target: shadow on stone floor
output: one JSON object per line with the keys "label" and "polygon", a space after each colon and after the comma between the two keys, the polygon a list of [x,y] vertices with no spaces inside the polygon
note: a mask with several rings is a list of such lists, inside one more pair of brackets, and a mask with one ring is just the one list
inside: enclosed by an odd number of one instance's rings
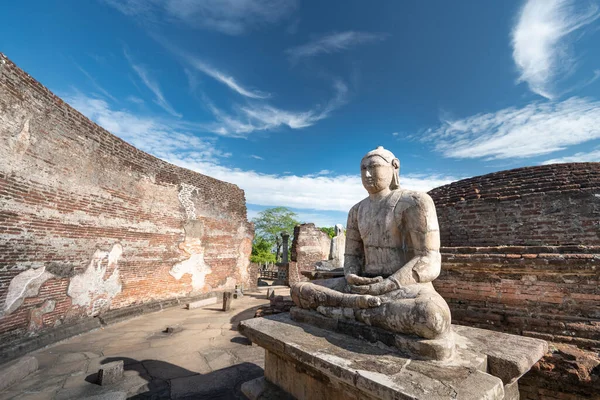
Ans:
{"label": "shadow on stone floor", "polygon": [[[234,400],[247,399],[240,390],[242,383],[264,375],[264,370],[256,364],[245,362],[203,374],[192,371],[162,360],[138,360],[126,357],[107,357],[101,364],[105,364],[115,361],[123,360],[125,372],[129,371],[138,372],[139,376],[148,382],[140,391],[129,399],[143,400],[178,399],[205,399]],[[97,373],[86,376],[86,382],[97,383]]]}

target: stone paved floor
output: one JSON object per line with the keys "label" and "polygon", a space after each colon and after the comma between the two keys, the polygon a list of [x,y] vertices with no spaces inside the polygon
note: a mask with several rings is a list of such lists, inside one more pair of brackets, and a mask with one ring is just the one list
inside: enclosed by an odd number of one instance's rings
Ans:
{"label": "stone paved floor", "polygon": [[[227,312],[220,311],[220,303],[192,310],[175,307],[160,312],[149,314],[77,336],[29,354],[37,357],[39,364],[38,371],[0,393],[0,400],[17,399],[22,400],[79,399],[116,391],[126,391],[130,399],[245,399],[239,390],[242,383],[263,374],[264,349],[253,345],[236,331],[237,323],[243,319],[252,318],[257,307],[268,303],[263,292],[245,295],[242,299],[233,300],[231,310]],[[102,387],[95,383],[96,374],[101,364],[122,359],[125,365],[125,378],[119,383],[109,387]],[[175,333],[167,334],[162,332],[167,326],[179,328]],[[280,289],[277,294],[288,295],[290,290]]]}

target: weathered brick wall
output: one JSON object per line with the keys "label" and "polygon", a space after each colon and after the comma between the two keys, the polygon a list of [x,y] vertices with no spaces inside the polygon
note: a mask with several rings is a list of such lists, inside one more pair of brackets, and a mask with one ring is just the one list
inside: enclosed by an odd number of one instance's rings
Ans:
{"label": "weathered brick wall", "polygon": [[571,163],[522,168],[494,173],[467,179],[437,188],[429,192],[436,204],[438,215],[442,245],[447,247],[498,246],[513,246],[600,245],[600,163]]}
{"label": "weathered brick wall", "polygon": [[331,240],[327,234],[321,231],[312,223],[305,224],[297,225],[294,230],[294,237],[291,249],[291,261],[289,264],[288,275],[289,285],[302,281],[306,281],[309,279],[301,275],[302,271],[311,271],[315,269],[315,263],[322,260],[328,260],[331,246]]}
{"label": "weathered brick wall", "polygon": [[125,307],[230,288],[239,282],[248,287],[250,275],[248,269],[254,227],[247,221],[244,192],[236,186],[166,163],[131,146],[86,118],[0,54],[0,343],[35,335],[46,329]]}
{"label": "weathered brick wall", "polygon": [[433,283],[450,304],[455,322],[540,337],[548,340],[574,342],[588,346],[600,346],[600,187],[600,163],[576,163],[523,168],[476,177],[437,188],[429,192],[436,204],[442,241],[443,267],[441,276]]}
{"label": "weathered brick wall", "polygon": [[[443,260],[442,273],[433,284],[450,305],[454,323],[536,337],[555,342],[575,344],[585,352],[600,348],[600,163],[573,163],[515,169],[468,179],[434,189],[429,192],[436,205],[440,227]],[[596,386],[579,381],[579,394],[572,395],[573,378],[563,374],[551,374],[556,357],[549,353],[545,358],[548,368],[539,368],[526,376],[522,384],[521,397],[529,399],[552,399],[591,398]],[[595,380],[600,379],[600,370],[595,369]]]}

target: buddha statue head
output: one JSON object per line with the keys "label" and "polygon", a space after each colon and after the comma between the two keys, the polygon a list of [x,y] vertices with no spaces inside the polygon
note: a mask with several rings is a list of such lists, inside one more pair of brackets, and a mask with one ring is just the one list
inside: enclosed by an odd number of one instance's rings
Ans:
{"label": "buddha statue head", "polygon": [[369,152],[364,156],[361,162],[361,177],[363,185],[370,194],[378,193],[387,189],[394,190],[399,188],[399,160],[395,157],[393,153],[380,146]]}

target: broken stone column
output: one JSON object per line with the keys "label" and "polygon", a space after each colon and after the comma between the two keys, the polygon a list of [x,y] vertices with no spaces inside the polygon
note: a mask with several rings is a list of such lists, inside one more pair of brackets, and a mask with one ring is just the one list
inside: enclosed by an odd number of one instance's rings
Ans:
{"label": "broken stone column", "polygon": [[340,224],[335,224],[335,234],[336,236],[332,238],[331,243],[331,251],[329,259],[330,259],[332,264],[333,268],[338,268],[343,267],[344,263],[344,257],[346,237],[345,235],[343,226]]}
{"label": "broken stone column", "polygon": [[116,383],[122,379],[124,370],[124,364],[123,360],[119,360],[105,364],[99,369],[98,374],[98,384],[102,386],[110,385]]}
{"label": "broken stone column", "polygon": [[289,262],[288,251],[288,243],[290,234],[283,232],[282,231],[281,236],[283,241],[282,250],[282,263],[284,264]]}

